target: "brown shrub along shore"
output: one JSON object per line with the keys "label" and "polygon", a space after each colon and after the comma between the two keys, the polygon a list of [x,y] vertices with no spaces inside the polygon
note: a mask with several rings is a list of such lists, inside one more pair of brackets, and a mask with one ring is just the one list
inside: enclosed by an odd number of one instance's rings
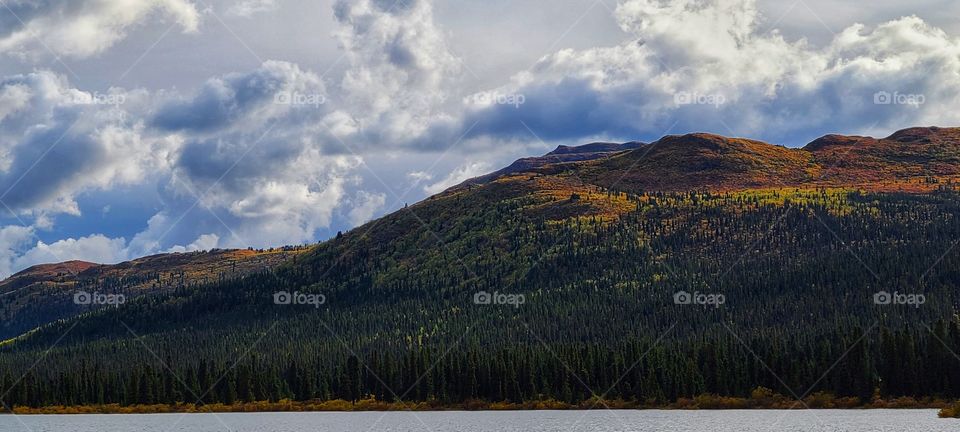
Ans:
{"label": "brown shrub along shore", "polygon": [[665,409],[688,410],[707,409],[712,410],[737,409],[897,409],[940,408],[940,417],[960,417],[960,402],[953,403],[937,398],[922,398],[902,397],[894,399],[883,399],[877,398],[865,403],[857,397],[837,397],[828,393],[815,393],[804,398],[802,402],[764,388],[758,388],[753,391],[750,397],[734,397],[706,394],[691,398],[682,398],[671,403],[665,403],[654,400],[640,401],[615,399],[611,400],[589,399],[576,404],[553,400],[529,401],[521,403],[474,400],[453,404],[437,401],[415,402],[394,402],[380,401],[371,397],[354,402],[342,400],[313,401],[294,401],[290,400],[249,402],[231,404],[195,404],[189,403],[123,406],[118,404],[73,406],[13,407],[12,413],[19,415],[56,414],[148,414],[171,413],[234,413],[257,412],[351,412],[374,411],[434,411],[457,410],[479,411],[484,410],[568,410],[591,409]]}

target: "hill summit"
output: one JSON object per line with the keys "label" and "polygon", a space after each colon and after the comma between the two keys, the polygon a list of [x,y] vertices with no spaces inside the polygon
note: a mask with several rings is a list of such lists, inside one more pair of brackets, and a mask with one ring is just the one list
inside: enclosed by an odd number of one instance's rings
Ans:
{"label": "hill summit", "polygon": [[[636,191],[661,191],[708,190],[725,191],[785,187],[853,187],[878,191],[916,191],[932,189],[932,178],[949,179],[960,175],[960,128],[919,127],[902,130],[881,139],[860,136],[826,135],[801,148],[791,148],[762,141],[703,133],[667,136],[648,144],[633,142],[619,145],[598,143],[577,147],[563,147],[542,157],[521,159],[506,169],[466,182],[473,185],[509,175],[573,172],[583,181],[601,186]],[[557,159],[557,155],[590,155],[579,158]]]}

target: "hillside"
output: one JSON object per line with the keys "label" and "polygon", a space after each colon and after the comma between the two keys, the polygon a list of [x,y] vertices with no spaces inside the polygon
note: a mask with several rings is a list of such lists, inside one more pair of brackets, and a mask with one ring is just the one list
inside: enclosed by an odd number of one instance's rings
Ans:
{"label": "hillside", "polygon": [[32,266],[0,282],[0,340],[11,338],[44,324],[77,315],[106,305],[79,305],[74,303],[74,295],[79,292],[121,294],[129,301],[142,295],[168,292],[185,286],[206,284],[224,279],[237,278],[247,274],[274,268],[302,252],[303,248],[283,248],[265,251],[245,250],[217,250],[206,252],[159,254],[113,265],[103,265],[80,261]]}
{"label": "hillside", "polygon": [[[874,397],[960,397],[960,374],[950,352],[960,352],[959,296],[960,258],[953,248],[960,237],[960,196],[955,183],[960,172],[959,129],[917,128],[878,138],[827,136],[797,150],[752,140],[705,134],[669,136],[649,144],[595,144],[583,149],[567,148],[463,184],[291,256],[231,251],[187,256],[167,256],[108,268],[76,263],[30,269],[0,285],[34,287],[30,304],[83,285],[105,273],[135,281],[127,290],[148,290],[157,276],[168,285],[115,307],[102,308],[54,322],[49,317],[0,348],[0,388],[8,388],[8,404],[30,406],[101,403],[233,402],[243,400],[380,399],[444,402],[557,400],[577,403],[599,396],[657,404],[709,393],[745,397],[760,385],[800,399],[821,391],[865,402]],[[276,304],[280,292],[322,296],[323,303]],[[170,276],[185,265],[194,270],[191,284]],[[708,304],[677,303],[685,292],[697,299],[724,299]],[[900,299],[923,294],[923,303],[897,304]],[[877,303],[885,292],[897,300]],[[44,367],[32,368],[41,352]]]}

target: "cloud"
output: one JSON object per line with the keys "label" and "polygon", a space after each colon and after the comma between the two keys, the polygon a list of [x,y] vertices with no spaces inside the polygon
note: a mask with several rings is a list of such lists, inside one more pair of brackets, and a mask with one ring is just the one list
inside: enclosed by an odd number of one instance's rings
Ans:
{"label": "cloud", "polygon": [[126,243],[123,238],[112,239],[102,235],[97,234],[86,237],[65,239],[48,244],[38,240],[36,246],[14,260],[14,266],[18,268],[25,268],[37,264],[75,260],[85,260],[98,263],[111,264],[121,262],[128,259],[125,251]]}
{"label": "cloud", "polygon": [[344,96],[342,110],[356,121],[370,140],[377,141],[388,139],[394,142],[402,142],[419,137],[437,120],[448,116],[442,109],[453,81],[459,75],[460,67],[459,61],[446,47],[443,34],[435,23],[431,2],[424,0],[339,0],[334,7],[335,15],[342,28],[336,33],[350,66],[340,84]]}
{"label": "cloud", "polygon": [[333,141],[323,123],[328,112],[324,85],[317,75],[285,62],[268,61],[254,71],[210,79],[195,95],[164,104],[150,123],[155,128],[181,137],[184,142],[172,169],[172,176],[165,189],[169,203],[178,203],[163,212],[163,221],[174,219],[179,208],[187,210],[193,202],[199,202],[199,207],[215,214],[231,233],[220,240],[228,246],[272,246],[282,243],[299,243],[312,241],[316,230],[330,225],[334,209],[341,205],[347,181],[361,159],[328,150]]}
{"label": "cloud", "polygon": [[165,169],[169,155],[177,148],[176,140],[165,137],[155,137],[145,133],[142,121],[129,114],[150,101],[146,92],[112,89],[104,94],[84,92],[71,87],[64,78],[48,70],[0,79],[0,99],[12,101],[0,114],[0,201],[19,213],[59,213],[80,214],[74,196],[85,191],[109,189],[116,186],[141,182],[155,171]]}
{"label": "cloud", "polygon": [[14,267],[14,259],[22,248],[30,243],[34,235],[33,229],[21,226],[12,225],[8,226],[0,227],[0,277],[4,278],[21,269],[20,267]]}
{"label": "cloud", "polygon": [[0,88],[0,123],[7,117],[19,111],[24,109],[29,102],[31,93],[29,88],[22,84],[10,84]]}
{"label": "cloud", "polygon": [[247,18],[259,13],[269,12],[275,10],[278,6],[277,0],[242,0],[232,5],[228,10],[228,14]]}
{"label": "cloud", "polygon": [[381,193],[371,193],[364,191],[359,191],[351,202],[352,207],[348,213],[348,218],[351,224],[358,226],[371,220],[378,210],[384,206],[386,201],[386,195]]}
{"label": "cloud", "polygon": [[200,251],[208,251],[212,249],[217,248],[221,237],[214,233],[200,235],[194,242],[186,246],[174,246],[167,251],[173,253],[178,253]]}
{"label": "cloud", "polygon": [[451,172],[443,179],[437,182],[424,187],[425,192],[432,195],[442,192],[447,189],[469,179],[488,173],[491,169],[490,165],[484,162],[472,162],[460,166]]}
{"label": "cloud", "polygon": [[429,181],[433,179],[433,174],[423,171],[413,171],[415,172],[410,172],[406,174],[408,178],[415,186],[423,182]]}
{"label": "cloud", "polygon": [[[669,132],[704,130],[764,138],[798,145],[825,133],[888,130],[916,124],[955,124],[958,120],[957,100],[960,95],[960,46],[957,39],[911,15],[870,28],[857,24],[846,28],[824,47],[814,47],[804,40],[788,41],[776,31],[764,31],[754,0],[680,0],[665,2],[654,0],[624,0],[616,8],[617,23],[633,37],[617,46],[580,50],[566,49],[543,57],[532,70],[515,75],[499,92],[525,96],[524,105],[498,104],[471,108],[462,123],[480,122],[472,134],[514,138],[530,134],[520,119],[545,139],[573,139],[601,135],[622,138],[655,138]],[[880,92],[921,97],[923,104],[876,104],[873,97]]]}
{"label": "cloud", "polygon": [[277,61],[268,61],[253,71],[244,73],[235,73],[209,79],[198,93],[186,99],[170,101],[162,105],[150,121],[150,126],[169,132],[205,133],[222,131],[226,129],[261,129],[265,124],[279,120],[299,126],[305,126],[305,119],[316,120],[326,111],[326,92],[324,84],[315,73],[302,71],[296,64]]}
{"label": "cloud", "polygon": [[[53,229],[52,216],[64,213],[82,217],[76,197],[84,193],[153,181],[158,184],[162,202],[144,230],[134,236],[127,248],[130,255],[155,253],[183,243],[184,239],[200,239],[181,249],[211,245],[211,232],[218,236],[216,244],[223,247],[271,246],[314,241],[317,230],[332,225],[335,210],[344,205],[347,189],[358,182],[353,173],[362,159],[330,149],[336,141],[322,124],[329,113],[323,83],[317,75],[290,63],[270,61],[251,71],[212,78],[192,95],[113,89],[104,94],[84,92],[71,87],[65,78],[47,71],[0,79],[0,100],[6,101],[0,122],[0,200],[21,215],[33,215],[35,228]],[[359,195],[349,214],[352,220],[367,219],[379,207],[376,195]],[[29,255],[34,259],[51,256],[44,252],[62,244],[40,245]]]}
{"label": "cloud", "polygon": [[[566,142],[587,139],[655,139],[665,134],[704,130],[731,135],[749,136],[797,146],[824,134],[837,132],[876,134],[916,124],[955,124],[960,118],[956,107],[960,89],[960,50],[956,39],[916,17],[905,17],[870,28],[853,24],[824,46],[815,46],[802,39],[792,41],[765,26],[755,0],[622,0],[614,13],[617,24],[630,37],[619,45],[576,50],[568,48],[542,57],[531,70],[515,74],[506,85],[464,97],[449,97],[458,93],[459,60],[447,49],[428,1],[393,2],[338,2],[334,12],[343,28],[338,34],[350,64],[338,89],[344,96],[325,121],[340,128],[333,134],[361,153],[379,145],[420,153],[452,145],[466,131],[467,145],[497,145],[535,138]],[[876,104],[873,97],[887,93],[911,104]]]}
{"label": "cloud", "polygon": [[34,228],[11,225],[0,227],[0,277],[5,277],[34,265],[75,260],[81,260],[99,263],[118,263],[129,259],[126,241],[122,238],[109,238],[99,234],[78,238],[69,238],[48,244],[42,241],[37,241],[31,248],[31,242],[36,238]]}
{"label": "cloud", "polygon": [[[44,260],[56,261],[55,252],[91,254],[89,259],[110,260],[166,251],[184,251],[218,247],[270,246],[316,241],[317,231],[331,226],[336,216],[355,226],[373,218],[385,205],[385,194],[358,191],[362,181],[355,172],[367,152],[385,148],[402,149],[451,138],[457,111],[447,112],[443,106],[459,71],[459,62],[446,48],[429,1],[338,1],[334,13],[342,28],[338,35],[350,66],[332,95],[319,76],[292,63],[269,60],[254,70],[211,77],[195,92],[110,89],[105,94],[85,92],[72,87],[66,79],[47,70],[5,78],[0,84],[0,197],[17,212],[34,216],[32,229],[54,230],[53,216],[64,213],[82,217],[77,197],[89,192],[154,181],[159,187],[160,203],[144,229],[128,241],[104,235],[42,243],[28,249],[21,245],[7,262],[10,269]],[[95,6],[79,1],[70,5],[55,3],[32,12],[25,28],[46,23],[48,13],[60,6],[57,16],[82,16]],[[69,55],[88,56],[101,52],[117,40],[73,49]],[[241,15],[269,6],[273,2],[242,2],[235,4]],[[129,22],[140,22],[140,5],[176,5],[177,2],[135,2]],[[457,180],[458,176],[478,174],[476,165],[436,183],[433,189]],[[128,27],[101,28],[122,37]],[[112,2],[100,2],[95,7],[107,8]],[[170,18],[169,10],[154,15]]]}
{"label": "cloud", "polygon": [[[180,225],[186,215],[182,213],[177,216],[168,216],[169,210],[165,209],[148,218],[146,229],[134,235],[127,245],[127,249],[131,256],[143,256],[163,250],[164,250],[163,244],[171,244],[170,238],[181,238],[173,235],[177,227],[186,228],[190,228],[186,224]],[[173,249],[177,246],[171,246]]]}
{"label": "cloud", "polygon": [[6,3],[4,8],[0,10],[0,53],[11,53],[25,55],[46,54],[47,48],[56,56],[84,58],[100,54],[124,38],[131,28],[151,18],[157,18],[161,21],[172,21],[186,32],[197,31],[201,15],[193,2],[186,0],[24,0]]}

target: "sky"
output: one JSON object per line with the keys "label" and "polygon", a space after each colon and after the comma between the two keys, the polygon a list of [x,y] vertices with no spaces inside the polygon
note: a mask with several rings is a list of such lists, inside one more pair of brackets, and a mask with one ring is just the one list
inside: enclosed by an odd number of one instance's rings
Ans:
{"label": "sky", "polygon": [[960,24],[960,3],[941,0],[885,1],[799,0],[0,0],[0,277],[36,264],[77,259],[111,264],[149,254],[227,248],[266,247],[317,242],[522,157],[545,153],[557,146],[599,141],[653,141],[664,135],[702,131],[760,139],[796,148],[828,132],[882,136],[909,126],[957,126],[960,115]]}

